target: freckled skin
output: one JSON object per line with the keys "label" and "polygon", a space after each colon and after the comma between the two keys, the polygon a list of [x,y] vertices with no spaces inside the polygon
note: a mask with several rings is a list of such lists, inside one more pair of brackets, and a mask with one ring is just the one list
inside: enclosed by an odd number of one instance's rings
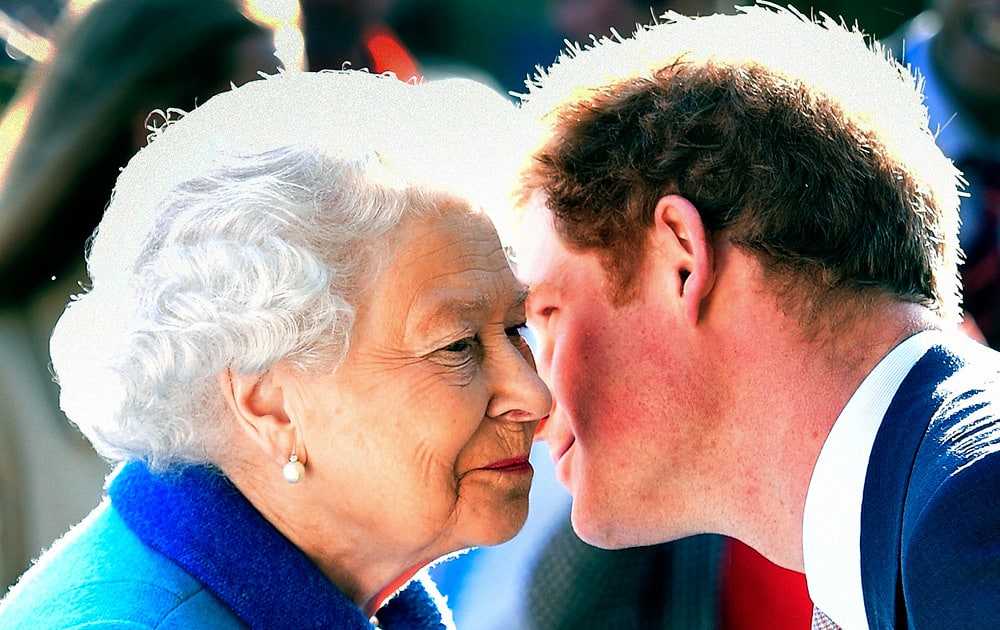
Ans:
{"label": "freckled skin", "polygon": [[300,420],[301,438],[308,456],[306,481],[326,490],[314,507],[336,527],[337,546],[355,550],[370,565],[386,564],[389,576],[468,546],[497,544],[511,538],[525,522],[532,472],[486,470],[487,465],[529,453],[537,420],[547,414],[552,400],[534,369],[529,350],[517,330],[524,322],[524,288],[514,278],[488,217],[454,203],[432,218],[405,219],[392,250],[397,255],[359,303],[351,348],[343,364],[333,375],[308,375],[286,386],[286,401]]}

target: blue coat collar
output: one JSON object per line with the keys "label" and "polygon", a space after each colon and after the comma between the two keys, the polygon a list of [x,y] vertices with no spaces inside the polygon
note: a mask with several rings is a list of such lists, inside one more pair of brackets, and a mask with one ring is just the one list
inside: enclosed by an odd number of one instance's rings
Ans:
{"label": "blue coat collar", "polygon": [[[269,523],[220,472],[212,468],[195,466],[155,475],[142,463],[132,462],[122,466],[107,489],[113,505],[137,536],[193,575],[252,628],[324,628],[369,630],[372,626],[366,617],[308,558]],[[376,614],[382,628],[445,628],[440,612],[420,581],[414,581]]]}

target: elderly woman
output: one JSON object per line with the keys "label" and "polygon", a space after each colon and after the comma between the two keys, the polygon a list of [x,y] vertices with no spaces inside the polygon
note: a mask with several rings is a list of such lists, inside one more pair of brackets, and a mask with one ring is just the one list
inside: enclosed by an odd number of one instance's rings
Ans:
{"label": "elderly woman", "polygon": [[514,536],[525,520],[532,470],[527,458],[535,426],[552,405],[519,332],[524,322],[524,288],[515,281],[485,207],[499,202],[508,155],[498,141],[514,113],[508,101],[467,80],[416,85],[360,72],[278,74],[226,92],[162,128],[124,169],[88,255],[92,287],[71,302],[54,330],[51,349],[64,409],[105,458],[120,463],[108,484],[108,499],[41,557],[0,604],[0,627],[60,627],[106,623],[146,627],[291,628],[443,627],[451,624],[421,569],[436,559],[470,546],[498,544]]}

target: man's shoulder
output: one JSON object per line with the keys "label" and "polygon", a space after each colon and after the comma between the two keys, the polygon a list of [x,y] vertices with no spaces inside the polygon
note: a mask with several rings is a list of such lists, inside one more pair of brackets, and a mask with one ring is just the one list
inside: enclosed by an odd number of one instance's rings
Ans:
{"label": "man's shoulder", "polygon": [[[995,619],[1000,606],[1000,551],[995,542],[1000,527],[1000,397],[1000,353],[970,341],[956,340],[932,347],[899,389],[884,421],[895,431],[895,439],[883,440],[883,446],[872,454],[862,532],[863,549],[869,552],[862,565],[886,567],[888,580],[868,580],[869,589],[878,585],[890,602],[894,599],[892,583],[897,582],[907,618],[919,627],[977,627]],[[887,525],[897,532],[896,536],[870,536]],[[890,546],[880,550],[865,542],[867,536]],[[899,495],[884,489],[898,486],[885,480],[899,476]],[[899,444],[912,440],[916,448],[901,448]],[[888,520],[864,518],[879,513]],[[881,566],[872,555],[885,561]],[[913,417],[902,417],[918,409]]]}
{"label": "man's shoulder", "polygon": [[945,366],[940,381],[935,383],[932,392],[935,410],[930,419],[915,456],[906,503],[921,506],[921,515],[908,514],[906,519],[926,517],[926,502],[943,499],[951,493],[964,497],[981,496],[983,501],[966,505],[968,518],[992,509],[1000,513],[1000,499],[996,498],[1000,472],[1000,353],[978,343],[952,343],[939,349],[938,363]]}
{"label": "man's shoulder", "polygon": [[932,359],[947,367],[933,390],[936,408],[915,456],[903,508],[900,567],[903,596],[908,617],[929,627],[973,627],[994,618],[1000,607],[1000,552],[995,541],[1000,528],[1000,413],[1000,353],[972,342],[958,341],[937,349],[939,357]]}
{"label": "man's shoulder", "polygon": [[932,392],[937,408],[927,427],[927,435],[921,445],[921,450],[931,450],[933,456],[943,456],[956,459],[955,465],[962,465],[998,449],[1000,442],[997,426],[1000,421],[1000,352],[971,341],[956,340],[948,344],[933,349],[938,355],[936,361],[940,368],[941,380],[936,383]]}
{"label": "man's shoulder", "polygon": [[956,415],[957,421],[945,424],[940,431],[930,430],[916,460],[903,512],[900,558],[902,590],[908,616],[928,627],[984,627],[992,624],[1000,613],[1000,547],[996,544],[1000,525],[1000,425],[997,420],[995,400],[988,407],[974,395],[959,402],[964,412]]}
{"label": "man's shoulder", "polygon": [[86,625],[145,628],[171,628],[190,627],[196,620],[199,627],[204,627],[207,619],[213,620],[213,627],[241,627],[228,608],[178,565],[137,538],[108,504],[104,503],[45,552],[14,586],[0,605],[0,627],[69,628]]}
{"label": "man's shoulder", "polygon": [[[941,335],[939,343],[934,344],[917,363],[902,383],[893,400],[893,405],[900,409],[923,405],[926,398],[934,407],[934,413],[928,428],[938,430],[953,418],[966,415],[971,408],[995,411],[1000,403],[1000,352],[955,333],[955,335]],[[893,420],[892,416],[887,416],[887,420]]]}
{"label": "man's shoulder", "polygon": [[[876,470],[895,465],[912,470],[905,477],[911,488],[907,493],[908,502],[920,497],[920,493],[914,494],[913,486],[942,484],[957,470],[973,466],[1000,466],[1000,353],[976,342],[954,337],[931,347],[900,385],[884,418],[872,457]],[[912,448],[900,448],[906,442],[912,443]]]}

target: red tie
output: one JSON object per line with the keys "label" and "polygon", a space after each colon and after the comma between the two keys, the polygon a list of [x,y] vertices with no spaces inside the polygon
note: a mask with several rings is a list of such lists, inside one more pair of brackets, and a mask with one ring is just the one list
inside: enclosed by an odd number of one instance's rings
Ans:
{"label": "red tie", "polygon": [[804,575],[775,565],[747,545],[734,539],[727,539],[723,552],[721,575],[721,629],[726,630],[804,630],[807,626],[813,606],[808,594]]}
{"label": "red tie", "polygon": [[966,253],[968,258],[961,268],[965,309],[973,318],[990,346],[1000,349],[1000,252],[998,248],[998,228],[1000,224],[1000,163],[982,160],[967,160],[960,165],[972,184],[971,193],[977,197],[983,211],[981,226],[978,237]]}

